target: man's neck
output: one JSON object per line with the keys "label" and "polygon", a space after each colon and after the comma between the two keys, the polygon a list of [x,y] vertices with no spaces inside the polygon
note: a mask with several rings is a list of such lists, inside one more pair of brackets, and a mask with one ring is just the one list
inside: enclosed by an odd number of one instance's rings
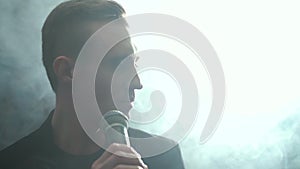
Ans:
{"label": "man's neck", "polygon": [[53,115],[51,122],[51,123],[53,130],[54,141],[57,146],[64,151],[71,154],[76,155],[84,155],[91,154],[99,150],[101,148],[91,140],[84,131],[81,126],[77,118],[74,108],[68,109],[66,108],[68,104],[60,104],[62,103],[57,101],[56,108]]}

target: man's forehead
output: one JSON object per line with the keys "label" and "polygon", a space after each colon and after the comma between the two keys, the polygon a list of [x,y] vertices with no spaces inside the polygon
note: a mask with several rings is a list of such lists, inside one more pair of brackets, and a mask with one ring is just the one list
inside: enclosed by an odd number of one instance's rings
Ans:
{"label": "man's forehead", "polygon": [[[130,55],[134,54],[137,48],[136,47],[132,42],[130,37],[127,38],[119,42],[111,48],[107,54],[108,55],[111,57],[126,57]],[[106,22],[89,22],[86,27],[87,31],[91,34],[95,33],[98,30],[106,24],[108,23]],[[119,31],[115,31],[113,30],[109,33],[112,33],[108,36],[117,36],[121,34],[128,34],[128,32],[126,26],[127,25],[119,25],[119,26],[117,30]],[[105,43],[105,39],[99,39],[102,41]]]}
{"label": "man's forehead", "polygon": [[134,56],[133,54],[135,53],[136,49],[135,45],[132,43],[130,38],[128,38],[120,42],[110,49],[107,55],[110,57],[115,58],[124,58],[128,56],[133,55],[134,58]]}

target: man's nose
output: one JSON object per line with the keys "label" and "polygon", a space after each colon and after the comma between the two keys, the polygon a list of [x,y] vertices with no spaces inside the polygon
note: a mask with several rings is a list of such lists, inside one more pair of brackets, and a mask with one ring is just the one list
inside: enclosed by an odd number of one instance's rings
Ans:
{"label": "man's nose", "polygon": [[137,73],[132,80],[131,87],[132,85],[132,89],[142,89],[143,87],[143,85],[142,85],[139,77]]}

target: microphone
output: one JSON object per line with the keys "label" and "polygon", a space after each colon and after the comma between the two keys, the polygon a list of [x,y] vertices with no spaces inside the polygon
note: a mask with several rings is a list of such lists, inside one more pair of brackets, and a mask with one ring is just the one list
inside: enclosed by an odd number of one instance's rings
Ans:
{"label": "microphone", "polygon": [[105,135],[106,141],[105,145],[107,147],[113,143],[116,143],[125,144],[129,146],[130,146],[130,143],[128,133],[128,117],[123,113],[117,110],[112,110],[104,114],[100,124],[101,129],[103,129]]}

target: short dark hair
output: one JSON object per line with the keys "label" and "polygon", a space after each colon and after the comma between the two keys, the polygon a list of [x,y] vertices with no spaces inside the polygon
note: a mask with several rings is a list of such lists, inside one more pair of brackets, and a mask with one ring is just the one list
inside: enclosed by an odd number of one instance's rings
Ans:
{"label": "short dark hair", "polygon": [[42,31],[42,45],[43,63],[45,67],[51,86],[54,92],[56,92],[57,86],[57,80],[53,68],[53,62],[57,56],[65,56],[72,57],[76,58],[85,42],[90,36],[92,32],[84,32],[86,24],[90,22],[99,22],[103,21],[108,22],[121,17],[126,13],[122,6],[115,2],[110,0],[71,0],[62,3],[55,8],[48,16],[43,26]]}

